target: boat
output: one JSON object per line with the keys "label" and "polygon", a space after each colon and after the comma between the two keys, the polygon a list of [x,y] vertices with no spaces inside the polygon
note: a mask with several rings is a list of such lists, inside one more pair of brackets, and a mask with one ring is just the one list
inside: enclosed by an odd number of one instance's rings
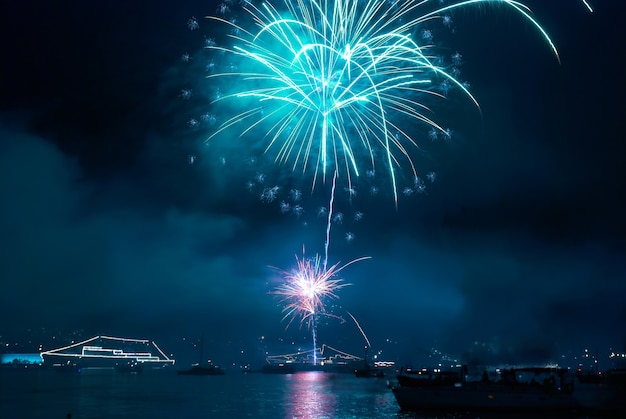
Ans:
{"label": "boat", "polygon": [[450,371],[438,369],[431,369],[423,368],[418,370],[406,369],[401,369],[400,373],[396,376],[399,385],[405,387],[436,386],[444,386],[454,384],[462,381],[462,372],[453,370]]}
{"label": "boat", "polygon": [[355,368],[359,368],[362,365],[363,359],[332,347],[328,345],[324,344],[319,348],[280,355],[270,355],[266,357],[266,363],[260,370],[261,373],[277,374],[291,374],[301,372],[305,372],[316,371],[330,373],[345,373],[354,374]]}
{"label": "boat", "polygon": [[377,368],[375,363],[373,367],[368,360],[368,355],[369,345],[365,347],[365,354],[363,358],[363,367],[359,368],[355,368],[354,373],[357,378],[381,378],[385,377],[385,372],[381,369]]}
{"label": "boat", "polygon": [[43,365],[65,370],[80,371],[84,369],[109,369],[124,372],[136,372],[143,371],[145,367],[156,369],[174,365],[176,360],[170,358],[159,348],[155,342],[145,339],[124,338],[99,335],[83,341],[40,353]]}
{"label": "boat", "polygon": [[183,375],[205,376],[210,375],[225,375],[225,371],[218,366],[211,364],[203,365],[197,364],[193,364],[190,369],[177,371],[177,374]]}
{"label": "boat", "polygon": [[191,375],[198,376],[221,375],[225,375],[225,371],[218,366],[213,364],[209,359],[205,365],[202,361],[204,356],[204,338],[202,337],[199,342],[199,362],[191,365],[191,369],[177,371],[177,375]]}
{"label": "boat", "polygon": [[376,363],[372,364],[368,362],[367,351],[363,360],[363,367],[354,369],[355,376],[358,378],[385,378],[385,372],[382,367],[381,367]]}
{"label": "boat", "polygon": [[398,384],[391,388],[402,411],[492,412],[524,414],[541,413],[565,413],[575,411],[579,406],[573,394],[573,382],[568,378],[566,369],[550,368],[533,368],[500,369],[500,379],[492,380],[485,373],[481,379],[467,380],[463,370],[455,374],[442,374],[438,370],[431,373],[402,373],[398,375]]}

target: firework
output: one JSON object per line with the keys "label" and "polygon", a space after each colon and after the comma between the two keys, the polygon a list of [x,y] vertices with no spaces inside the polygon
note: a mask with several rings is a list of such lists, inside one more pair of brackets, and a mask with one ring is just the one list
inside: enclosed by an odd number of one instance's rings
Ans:
{"label": "firework", "polygon": [[316,352],[317,342],[317,336],[316,321],[319,315],[323,314],[333,317],[338,317],[327,312],[324,305],[324,299],[337,298],[336,291],[351,284],[346,283],[337,274],[346,267],[361,260],[369,259],[369,257],[363,257],[352,261],[342,266],[338,263],[328,267],[326,258],[322,259],[318,254],[312,258],[306,258],[303,251],[303,255],[300,259],[296,254],[296,268],[289,272],[284,272],[284,283],[273,292],[282,297],[281,301],[284,305],[283,309],[284,315],[283,320],[289,318],[288,326],[299,317],[301,326],[306,323],[312,334],[314,359],[312,363],[317,364]]}
{"label": "firework", "polygon": [[447,63],[435,54],[432,44],[432,31],[426,26],[437,19],[450,26],[452,10],[475,5],[494,4],[509,8],[530,22],[541,34],[556,54],[553,43],[525,5],[513,0],[479,0],[459,1],[448,4],[425,0],[389,1],[329,0],[270,0],[258,4],[245,0],[242,22],[232,16],[228,1],[217,9],[218,16],[207,18],[227,26],[230,40],[223,46],[213,41],[205,44],[223,63],[222,69],[211,68],[210,79],[224,79],[224,89],[214,89],[213,102],[228,102],[226,116],[208,140],[234,130],[238,136],[251,140],[246,144],[273,153],[275,161],[301,173],[313,172],[312,189],[318,181],[325,181],[328,173],[339,171],[351,190],[354,177],[366,172],[374,173],[379,159],[388,174],[396,202],[398,197],[397,172],[408,172],[417,179],[417,169],[411,158],[411,149],[418,147],[420,130],[415,127],[423,125],[425,138],[446,138],[450,131],[434,120],[428,102],[432,99],[443,99],[451,88],[456,88],[478,105],[464,83],[458,79],[460,54],[454,54]]}
{"label": "firework", "polygon": [[329,267],[325,266],[320,255],[310,258],[305,257],[303,250],[303,255],[300,259],[296,254],[296,267],[290,271],[282,271],[285,282],[272,293],[280,296],[283,306],[284,320],[289,318],[288,327],[295,319],[299,319],[301,325],[306,324],[311,329],[314,325],[315,317],[320,314],[327,314],[324,304],[324,300],[337,298],[336,292],[349,284],[339,277],[339,272],[349,265],[369,258],[365,257],[356,259],[344,265],[337,263]]}

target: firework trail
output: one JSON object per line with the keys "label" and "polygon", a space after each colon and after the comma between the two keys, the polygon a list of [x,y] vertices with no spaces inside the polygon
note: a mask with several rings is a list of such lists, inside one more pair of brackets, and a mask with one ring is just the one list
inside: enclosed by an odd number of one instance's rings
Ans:
{"label": "firework trail", "polygon": [[326,232],[325,249],[324,270],[326,270],[328,258],[328,252],[330,241],[330,236],[331,230],[333,209],[334,197],[335,190],[336,184],[337,173],[336,170],[333,179],[331,191],[331,197],[329,202],[329,206],[327,224]]}
{"label": "firework trail", "polygon": [[352,319],[357,326],[358,328],[365,340],[368,348],[372,347],[371,346],[370,342],[360,324],[357,320],[350,312],[346,311],[347,313]]}
{"label": "firework trail", "polygon": [[326,0],[271,0],[256,4],[249,0],[244,0],[242,22],[230,16],[229,1],[218,7],[218,16],[207,17],[214,23],[226,24],[230,41],[223,46],[211,39],[205,46],[227,64],[207,77],[224,80],[225,91],[216,91],[212,102],[229,102],[227,116],[207,141],[233,130],[240,137],[249,139],[248,144],[273,153],[275,162],[286,165],[294,171],[313,172],[312,189],[319,181],[324,182],[330,170],[339,173],[352,188],[353,178],[367,171],[373,174],[380,159],[391,184],[397,206],[399,173],[409,172],[416,179],[418,174],[409,149],[419,147],[416,126],[422,125],[432,136],[445,138],[450,133],[431,117],[427,100],[445,98],[449,89],[455,88],[469,97],[474,104],[478,103],[459,79],[456,65],[444,63],[434,52],[431,33],[425,25],[437,20],[450,24],[450,12],[465,7],[491,4],[509,8],[531,23],[540,33],[558,58],[553,42],[525,5],[514,0],[476,0],[458,1],[442,6],[442,2],[423,0],[392,1]]}
{"label": "firework trail", "polygon": [[583,4],[586,6],[589,11],[589,12],[593,13],[593,10],[590,4],[587,0],[582,0]]}
{"label": "firework trail", "polygon": [[[329,298],[337,298],[336,291],[350,284],[344,282],[338,275],[341,270],[354,263],[371,258],[363,257],[354,260],[340,267],[338,263],[328,267],[328,255],[333,215],[333,205],[337,174],[335,171],[333,181],[329,206],[325,241],[324,246],[325,251],[323,261],[318,254],[313,258],[306,258],[304,247],[302,258],[296,257],[296,268],[291,271],[283,271],[283,284],[272,293],[282,296],[280,303],[284,305],[283,309],[284,315],[283,320],[289,318],[288,327],[296,318],[300,318],[300,325],[306,323],[312,334],[314,359],[312,363],[316,364],[317,332],[316,322],[319,315],[323,314],[333,317],[338,317],[326,312],[323,300]],[[348,312],[365,338],[369,345],[367,338],[356,319]]]}

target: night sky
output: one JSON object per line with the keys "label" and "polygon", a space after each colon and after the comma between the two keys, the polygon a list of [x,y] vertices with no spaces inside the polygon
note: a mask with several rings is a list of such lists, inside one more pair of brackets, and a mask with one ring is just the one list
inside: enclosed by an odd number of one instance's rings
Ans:
{"label": "night sky", "polygon": [[[281,283],[280,271],[293,268],[296,256],[323,254],[327,220],[317,215],[319,206],[329,206],[330,181],[311,192],[311,174],[293,173],[243,142],[205,144],[210,128],[189,126],[188,121],[210,108],[202,94],[211,82],[204,79],[202,41],[212,28],[202,17],[216,12],[217,3],[197,0],[91,2],[26,0],[4,4],[0,13],[0,195],[0,333],[3,341],[44,340],[78,331],[86,338],[99,334],[152,338],[171,352],[187,357],[189,349],[182,340],[204,336],[213,355],[228,363],[244,349],[254,363],[259,359],[260,336],[269,352],[310,346],[310,332],[294,323],[288,328],[273,290]],[[626,248],[624,140],[626,114],[624,6],[621,1],[595,0],[593,14],[579,1],[526,1],[553,39],[560,53],[560,63],[534,28],[507,10],[481,7],[454,13],[454,29],[435,38],[442,50],[463,53],[462,76],[481,105],[479,112],[468,99],[456,94],[435,105],[436,118],[454,131],[449,141],[424,141],[421,150],[410,150],[420,173],[436,172],[424,193],[400,197],[396,208],[388,183],[381,182],[381,194],[370,196],[366,178],[356,184],[357,195],[350,200],[344,183],[337,187],[334,211],[344,213],[344,222],[332,224],[328,262],[344,264],[363,255],[372,257],[340,272],[349,286],[341,289],[318,326],[319,341],[360,355],[364,340],[346,312],[357,317],[375,349],[406,363],[436,347],[449,353],[489,360],[556,360],[564,352],[580,353],[585,348],[626,350]],[[302,214],[280,212],[279,201],[289,202],[291,188],[303,191]],[[280,186],[279,198],[270,204],[259,199],[263,187]],[[186,20],[197,16],[201,29],[190,32]],[[181,98],[182,89],[194,89],[191,100]],[[190,63],[181,62],[184,52],[192,55]],[[266,178],[262,187],[256,180],[261,173]]]}

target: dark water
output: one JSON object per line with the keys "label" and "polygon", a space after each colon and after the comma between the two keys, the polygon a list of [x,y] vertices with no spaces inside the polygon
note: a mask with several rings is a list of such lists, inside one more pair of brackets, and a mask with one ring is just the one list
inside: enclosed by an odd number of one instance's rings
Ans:
{"label": "dark water", "polygon": [[331,374],[319,372],[305,372],[289,375],[228,373],[223,376],[178,376],[173,370],[138,374],[127,374],[111,371],[90,371],[79,373],[69,373],[33,368],[27,369],[0,369],[0,419],[26,418],[67,418],[70,413],[72,419],[87,418],[182,418],[333,419],[350,418],[445,419],[486,418],[486,416],[456,414],[420,415],[401,412],[385,379],[371,379],[357,378],[349,374]]}
{"label": "dark water", "polygon": [[65,418],[69,412],[73,418],[301,418],[384,418],[403,417],[384,379],[358,379],[348,374],[328,374],[317,372],[307,372],[290,375],[274,375],[229,373],[223,376],[178,376],[173,371],[147,372],[140,374],[126,374],[109,371],[73,373],[64,373],[47,370],[10,370],[0,370],[0,418]]}

